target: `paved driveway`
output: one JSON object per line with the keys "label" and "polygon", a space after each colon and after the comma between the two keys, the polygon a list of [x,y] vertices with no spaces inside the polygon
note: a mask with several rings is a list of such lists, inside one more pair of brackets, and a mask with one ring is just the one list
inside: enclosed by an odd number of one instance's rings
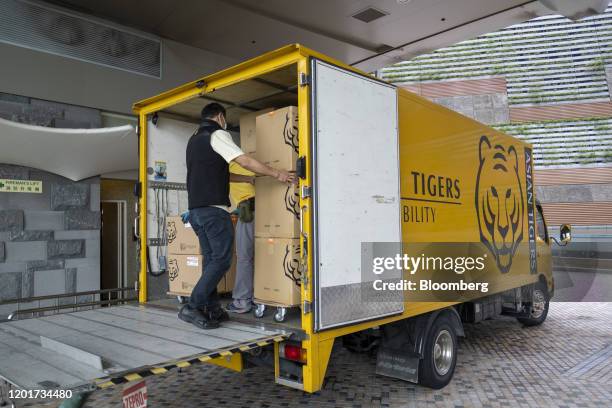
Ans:
{"label": "paved driveway", "polygon": [[[612,303],[552,303],[548,319],[544,325],[536,328],[522,328],[514,319],[504,318],[466,326],[466,337],[461,343],[454,380],[446,388],[436,391],[401,381],[374,375],[375,356],[350,354],[337,342],[328,371],[326,386],[321,392],[311,395],[274,384],[273,374],[269,369],[257,368],[240,373],[234,373],[220,367],[203,365],[147,379],[150,407],[414,407],[418,406],[451,407],[546,407],[609,407],[612,400]],[[95,392],[88,400],[87,407],[121,407],[119,388]]]}

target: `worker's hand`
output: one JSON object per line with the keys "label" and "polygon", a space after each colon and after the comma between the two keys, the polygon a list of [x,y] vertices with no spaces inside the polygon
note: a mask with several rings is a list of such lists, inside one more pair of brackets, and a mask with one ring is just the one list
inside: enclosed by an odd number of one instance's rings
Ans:
{"label": "worker's hand", "polygon": [[295,174],[289,172],[284,170],[277,170],[276,180],[286,183],[294,183],[296,182],[296,178]]}
{"label": "worker's hand", "polygon": [[184,211],[186,212],[181,213],[181,216],[180,214],[183,223],[186,224],[189,222],[189,211]]}

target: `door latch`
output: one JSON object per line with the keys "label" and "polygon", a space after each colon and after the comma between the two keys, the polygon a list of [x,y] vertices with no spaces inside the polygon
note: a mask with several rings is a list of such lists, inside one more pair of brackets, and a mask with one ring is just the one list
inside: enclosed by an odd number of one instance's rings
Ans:
{"label": "door latch", "polygon": [[312,304],[310,301],[304,300],[302,310],[303,314],[308,314],[312,312]]}
{"label": "door latch", "polygon": [[310,80],[310,75],[307,74],[302,72],[299,76],[299,85],[301,86],[305,86],[310,85],[311,81]]}

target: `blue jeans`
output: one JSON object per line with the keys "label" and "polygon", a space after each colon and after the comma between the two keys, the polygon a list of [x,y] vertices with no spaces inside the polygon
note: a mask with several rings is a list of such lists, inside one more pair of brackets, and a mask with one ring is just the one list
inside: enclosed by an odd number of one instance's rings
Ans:
{"label": "blue jeans", "polygon": [[219,300],[217,292],[217,285],[231,266],[234,238],[234,230],[230,215],[227,211],[216,207],[202,207],[189,210],[189,220],[194,231],[198,235],[203,257],[202,275],[195,286],[190,297],[190,305],[195,308],[214,307],[219,306]]}

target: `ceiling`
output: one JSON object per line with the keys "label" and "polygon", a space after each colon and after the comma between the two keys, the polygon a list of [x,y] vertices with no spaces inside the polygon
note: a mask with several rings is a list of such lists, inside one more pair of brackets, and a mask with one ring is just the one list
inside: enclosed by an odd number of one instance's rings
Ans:
{"label": "ceiling", "polygon": [[[106,19],[169,39],[238,59],[243,60],[290,43],[300,43],[367,71],[372,71],[413,56],[542,15],[554,13],[579,18],[604,10],[607,0],[456,0],[192,0],[173,1],[169,0],[48,0],[47,2]],[[385,15],[368,23],[351,16],[371,7]]]}
{"label": "ceiling", "polygon": [[296,63],[283,68],[209,92],[197,98],[193,98],[167,108],[162,112],[179,115],[183,118],[190,118],[197,123],[201,116],[201,110],[207,104],[213,102],[221,103],[225,107],[228,124],[232,126],[238,126],[241,114],[258,111],[267,108],[278,108],[291,105],[297,105],[297,68]]}
{"label": "ceiling", "polygon": [[31,167],[54,173],[75,181],[107,173],[131,170],[138,165],[134,158],[138,157],[137,144],[137,137],[134,127],[130,125],[106,128],[92,129],[63,129],[29,125],[0,118],[0,163],[12,164]]}

